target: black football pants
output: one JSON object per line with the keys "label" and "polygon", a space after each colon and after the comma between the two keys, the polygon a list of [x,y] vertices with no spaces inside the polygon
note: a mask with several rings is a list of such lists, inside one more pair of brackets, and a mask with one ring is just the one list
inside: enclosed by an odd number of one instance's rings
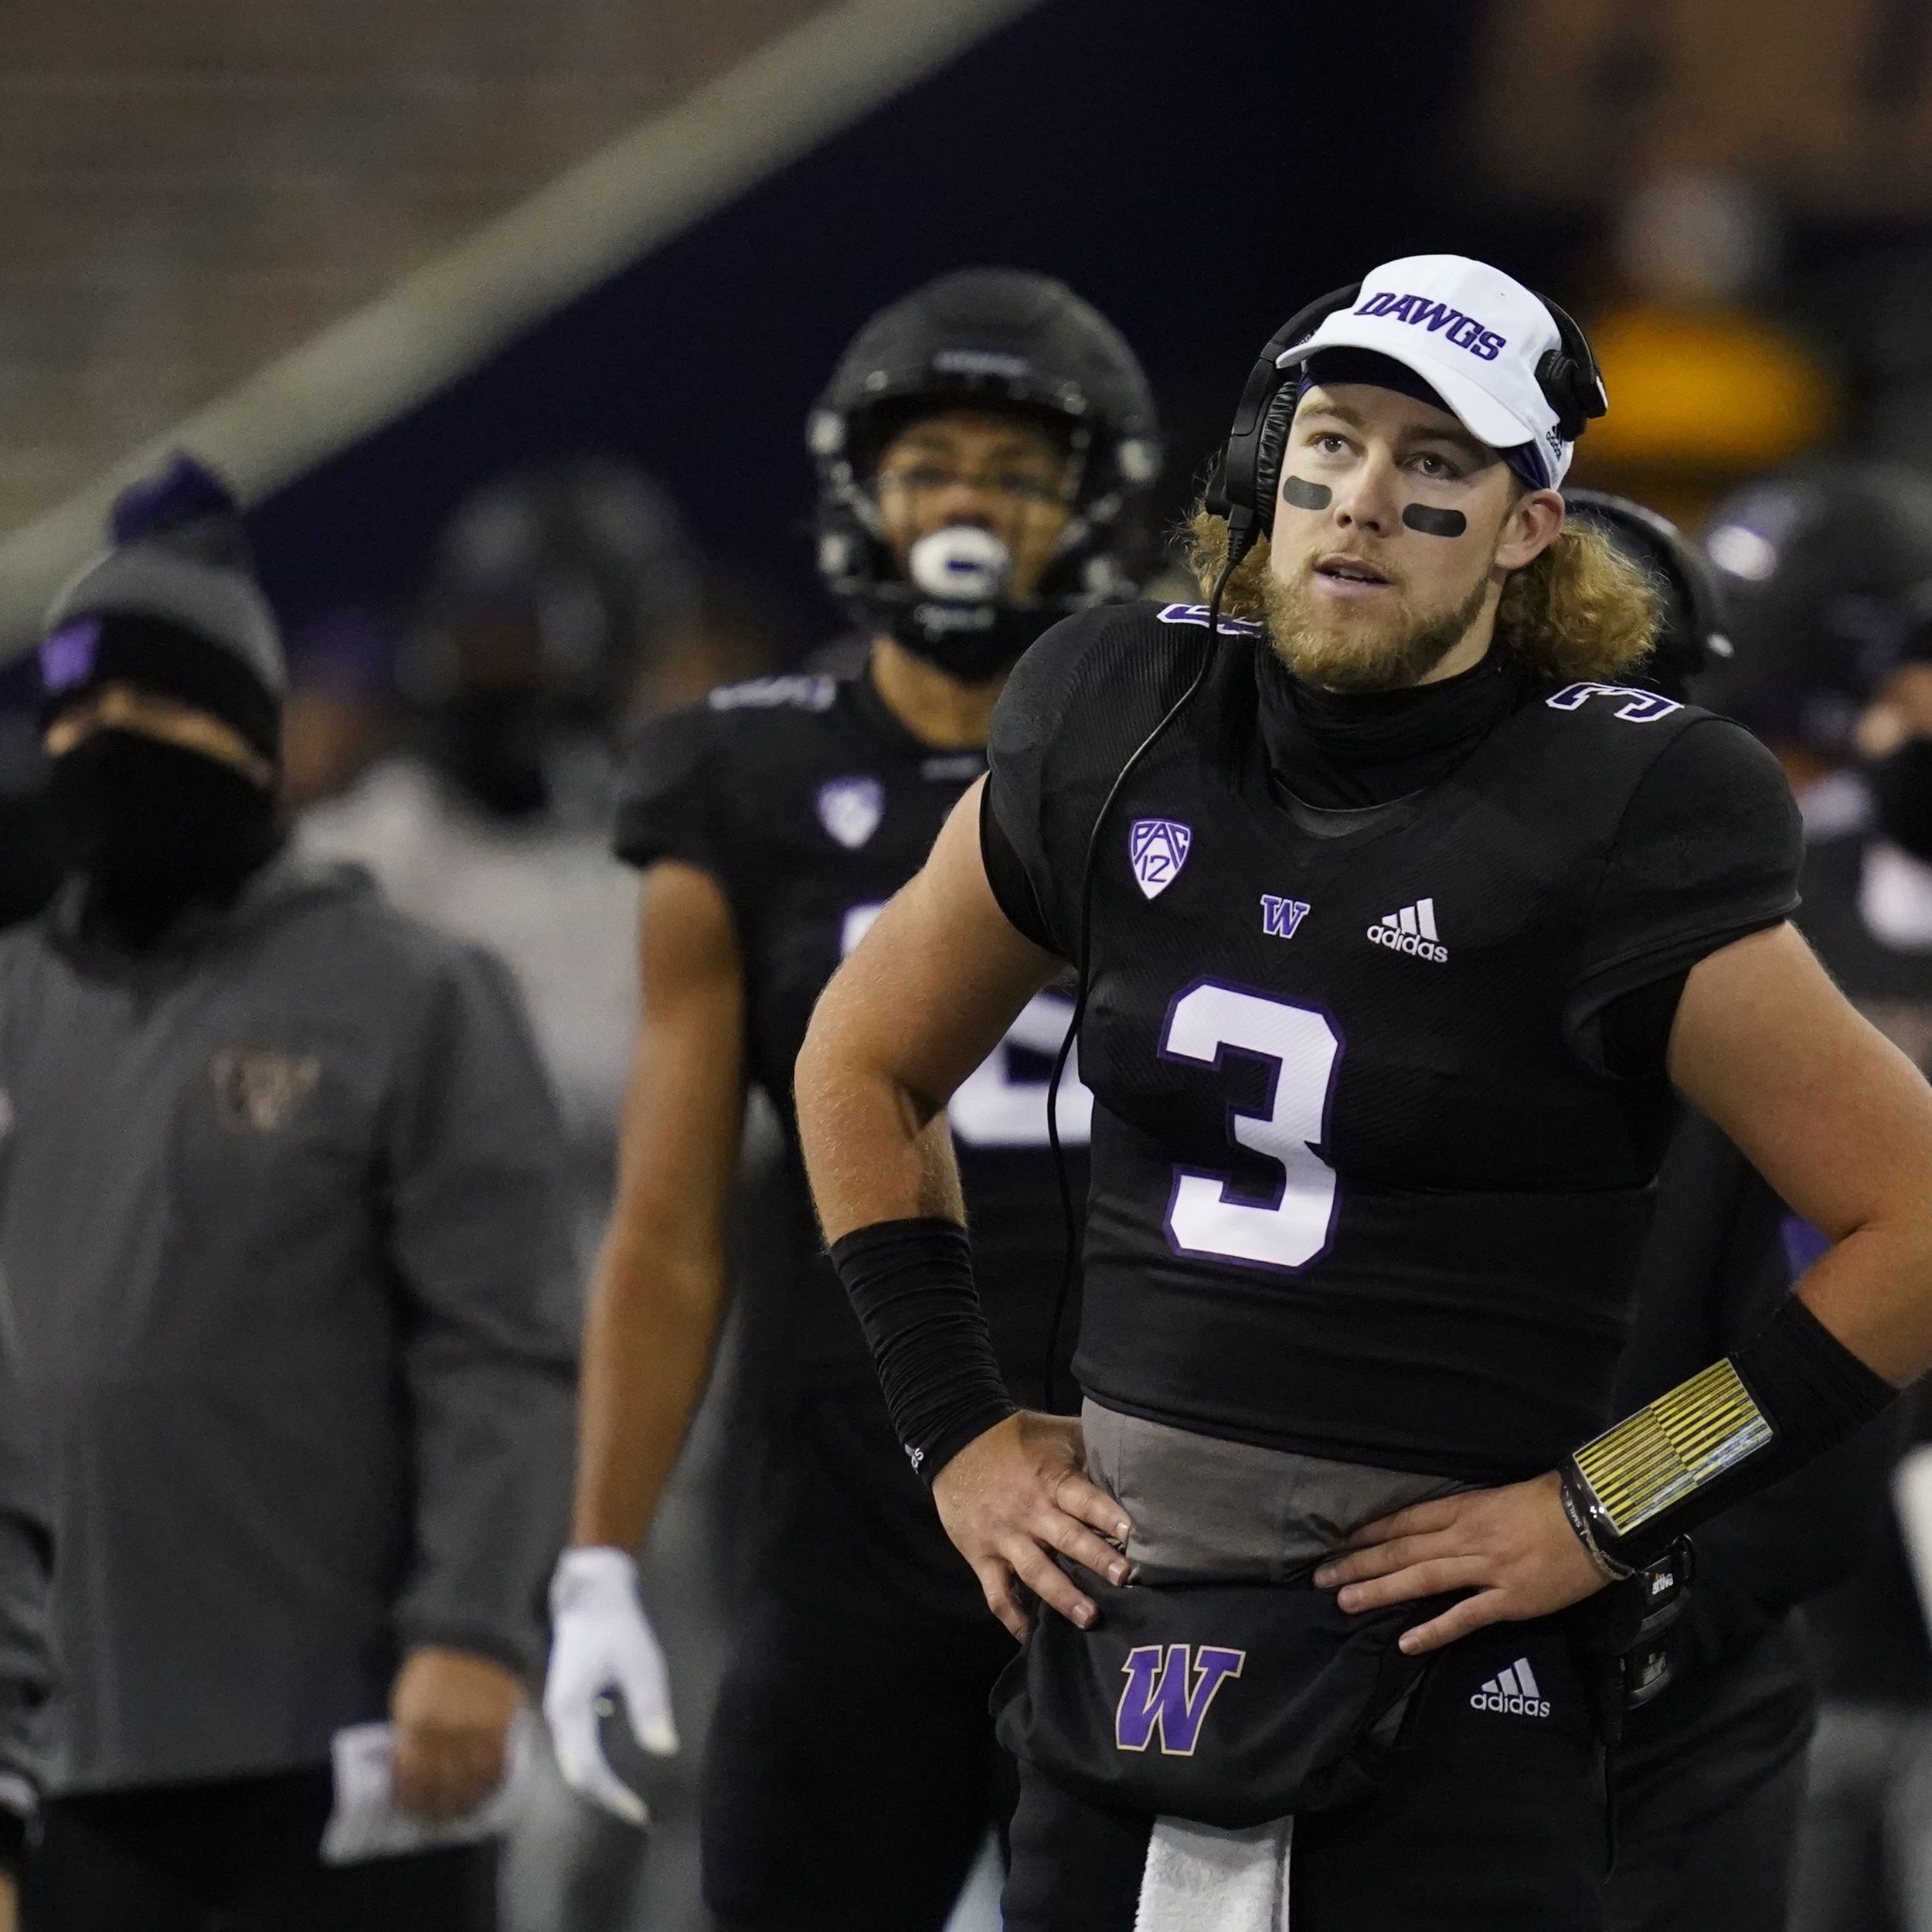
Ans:
{"label": "black football pants", "polygon": [[845,1616],[766,1597],[748,1605],[709,1732],[701,1828],[705,1899],[723,1932],[940,1932],[991,1827],[1003,1829],[1013,1801],[1013,1768],[995,1742],[988,1701],[995,1679],[1014,1653],[1013,1642],[991,1616],[968,1624],[907,1614],[892,1620],[858,1601]]}
{"label": "black football pants", "polygon": [[325,1767],[293,1774],[138,1789],[50,1800],[43,1806],[40,1843],[29,1852],[20,1879],[22,1932],[495,1932],[496,1853],[495,1845],[468,1846],[338,1867],[322,1864],[318,1849],[332,1803],[332,1774]]}
{"label": "black football pants", "polygon": [[[1590,1689],[1579,1673],[1539,1669],[1548,1716],[1495,1712],[1470,1702],[1516,1661],[1523,1642],[1507,1625],[1478,1632],[1445,1651],[1424,1679],[1403,1722],[1393,1774],[1369,1800],[1296,1819],[1288,1870],[1289,1932],[1602,1932],[1608,1847],[1602,1757]],[[1023,1767],[1004,1906],[1006,1932],[1131,1932],[1136,1924],[1152,1818],[1085,1804]]]}
{"label": "black football pants", "polygon": [[1741,1658],[1688,1677],[1629,1716],[1611,1761],[1617,1855],[1609,1883],[1610,1932],[1775,1932],[1786,1923],[1815,1702],[1802,1656],[1790,1631],[1781,1628]]}

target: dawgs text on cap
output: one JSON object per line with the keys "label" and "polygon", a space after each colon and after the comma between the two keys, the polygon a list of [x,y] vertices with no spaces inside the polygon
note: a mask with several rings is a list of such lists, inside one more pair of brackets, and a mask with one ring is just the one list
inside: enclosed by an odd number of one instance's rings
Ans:
{"label": "dawgs text on cap", "polygon": [[1557,412],[1544,395],[1536,372],[1541,358],[1560,345],[1560,330],[1549,310],[1534,293],[1494,267],[1458,255],[1425,255],[1404,258],[1378,267],[1364,278],[1353,307],[1328,315],[1310,336],[1278,357],[1284,368],[1332,347],[1354,347],[1379,352],[1421,376],[1473,435],[1499,451],[1533,444],[1546,487],[1556,488],[1569,467],[1573,447],[1557,432]]}

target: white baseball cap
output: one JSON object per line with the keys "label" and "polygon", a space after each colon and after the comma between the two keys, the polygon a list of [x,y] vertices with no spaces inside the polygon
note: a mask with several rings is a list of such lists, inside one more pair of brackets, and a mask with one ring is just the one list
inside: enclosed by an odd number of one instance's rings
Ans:
{"label": "white baseball cap", "polygon": [[1499,451],[1533,444],[1545,487],[1556,488],[1569,468],[1573,445],[1558,431],[1558,411],[1544,393],[1536,372],[1543,357],[1561,345],[1561,332],[1549,308],[1533,292],[1492,266],[1458,255],[1421,255],[1383,264],[1364,277],[1352,307],[1329,315],[1308,338],[1279,355],[1277,366],[1286,368],[1328,349],[1347,347],[1375,352],[1399,362],[1421,378],[1473,435]]}

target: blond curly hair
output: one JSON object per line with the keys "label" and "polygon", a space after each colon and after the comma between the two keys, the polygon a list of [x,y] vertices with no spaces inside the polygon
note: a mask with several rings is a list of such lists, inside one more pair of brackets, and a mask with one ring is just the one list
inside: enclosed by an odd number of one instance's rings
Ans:
{"label": "blond curly hair", "polygon": [[[1498,645],[1533,676],[1558,683],[1608,680],[1633,670],[1651,651],[1661,613],[1658,588],[1648,573],[1617,550],[1594,526],[1572,522],[1529,565],[1510,573],[1502,593],[1495,629]],[[1210,597],[1226,559],[1228,536],[1226,519],[1197,506],[1185,529],[1186,563],[1206,597]],[[1243,556],[1224,590],[1222,608],[1230,615],[1259,621],[1265,616],[1262,587],[1268,569],[1269,544],[1264,536]]]}

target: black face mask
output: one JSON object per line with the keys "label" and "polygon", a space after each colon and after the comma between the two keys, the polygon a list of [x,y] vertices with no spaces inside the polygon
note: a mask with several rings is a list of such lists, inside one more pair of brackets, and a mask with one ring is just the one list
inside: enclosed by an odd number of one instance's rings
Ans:
{"label": "black face mask", "polygon": [[1868,769],[1868,777],[1879,825],[1885,835],[1917,859],[1932,864],[1932,738],[1913,737]]}
{"label": "black face mask", "polygon": [[421,740],[423,750],[443,774],[474,804],[493,817],[509,820],[523,819],[543,811],[552,801],[547,761],[553,728],[522,698],[470,697],[457,700],[435,714],[425,727]]}
{"label": "black face mask", "polygon": [[1009,668],[1060,614],[1037,604],[963,603],[923,598],[886,607],[879,614],[886,632],[909,651],[967,684],[987,682]]}
{"label": "black face mask", "polygon": [[278,849],[284,836],[273,794],[226,766],[185,748],[110,728],[97,730],[51,764],[49,796],[63,857],[89,884],[88,915],[98,917],[124,943],[138,947],[151,942],[192,902],[225,904]]}

